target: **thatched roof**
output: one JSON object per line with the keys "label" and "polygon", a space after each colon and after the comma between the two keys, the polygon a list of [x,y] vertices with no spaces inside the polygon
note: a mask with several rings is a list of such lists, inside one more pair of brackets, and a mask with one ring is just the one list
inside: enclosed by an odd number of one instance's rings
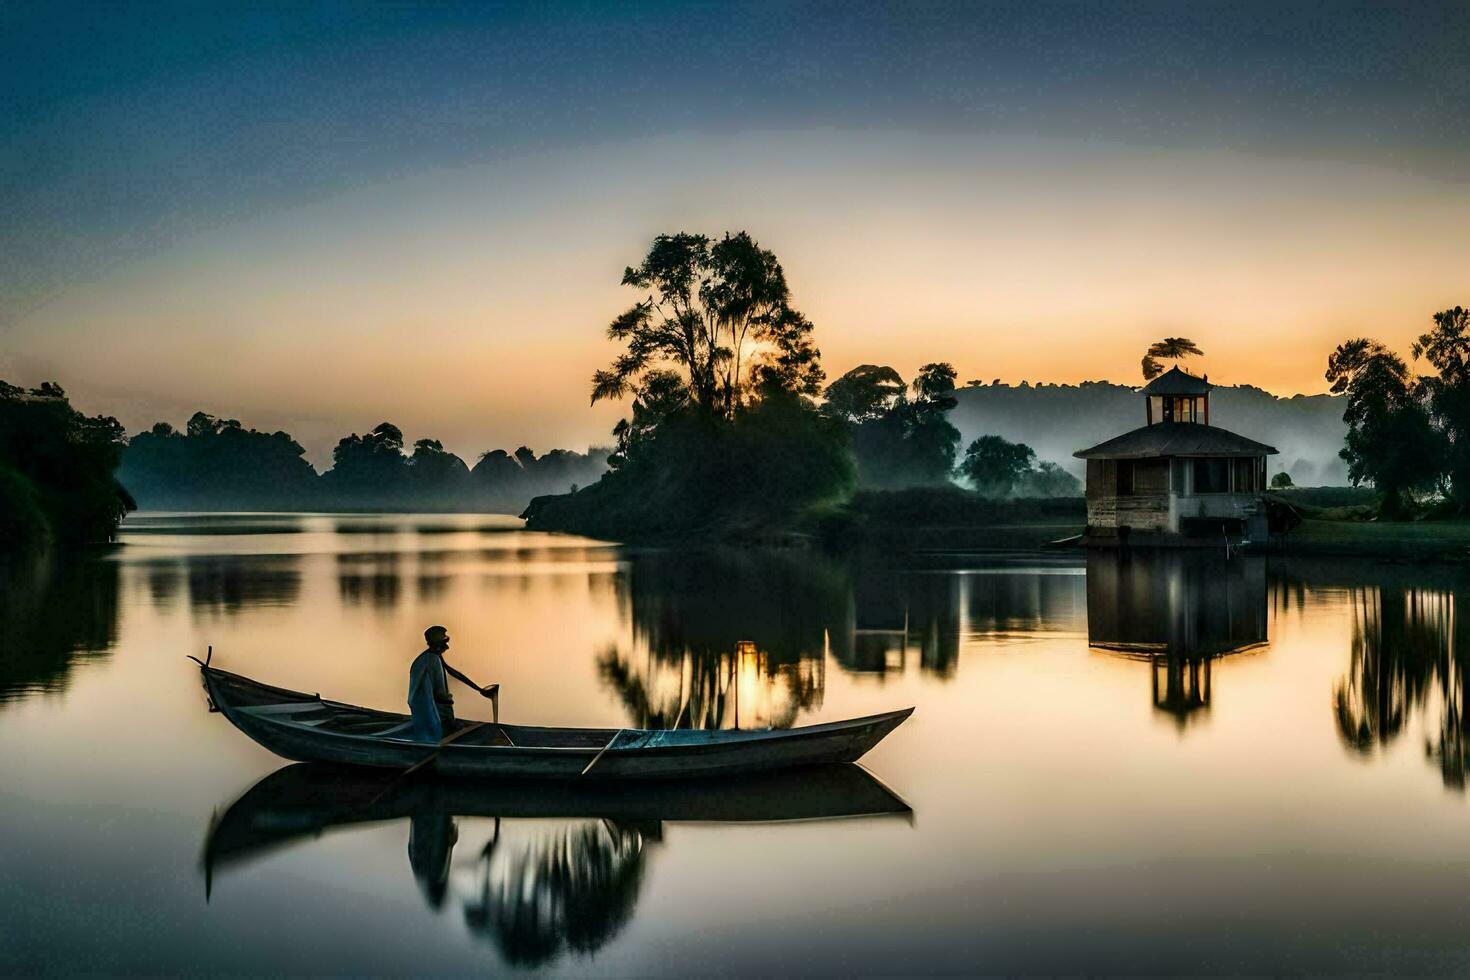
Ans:
{"label": "thatched roof", "polygon": [[1073,453],[1075,457],[1086,459],[1133,459],[1178,456],[1243,458],[1277,454],[1275,448],[1215,426],[1188,422],[1162,422],[1135,429],[1090,448]]}
{"label": "thatched roof", "polygon": [[1213,386],[1207,380],[1188,373],[1176,366],[1151,381],[1141,389],[1141,393],[1148,396],[1156,395],[1163,396],[1194,396],[1207,395]]}

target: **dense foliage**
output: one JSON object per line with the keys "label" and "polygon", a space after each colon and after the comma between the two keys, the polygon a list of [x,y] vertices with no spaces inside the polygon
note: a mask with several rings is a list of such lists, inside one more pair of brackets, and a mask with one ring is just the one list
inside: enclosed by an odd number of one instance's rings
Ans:
{"label": "dense foliage", "polygon": [[960,434],[947,417],[957,403],[954,395],[956,371],[949,363],[936,362],[924,365],[911,386],[906,386],[901,376],[890,366],[861,365],[827,386],[824,412],[848,426],[860,485],[877,489],[946,484],[951,478]]}
{"label": "dense foliage", "polygon": [[1433,315],[1434,328],[1419,337],[1412,347],[1414,359],[1424,358],[1438,374],[1420,379],[1420,391],[1434,427],[1443,437],[1444,464],[1443,475],[1448,493],[1461,514],[1470,511],[1470,310],[1458,306]]}
{"label": "dense foliage", "polygon": [[1018,481],[1030,471],[1035,460],[1035,452],[1025,444],[1013,443],[994,435],[987,435],[973,441],[967,448],[965,456],[958,469],[975,490],[986,496],[1001,497],[1008,496]]}
{"label": "dense foliage", "polygon": [[0,552],[52,542],[71,543],[108,540],[134,502],[114,476],[125,437],[123,427],[112,417],[86,417],[72,407],[60,387],[50,382],[28,391],[0,381]]}
{"label": "dense foliage", "polygon": [[1329,358],[1326,375],[1334,393],[1345,394],[1347,401],[1344,418],[1350,428],[1341,455],[1348,464],[1350,478],[1354,485],[1369,481],[1380,491],[1384,516],[1393,516],[1403,512],[1406,494],[1432,489],[1444,468],[1444,439],[1431,425],[1420,386],[1416,384],[1404,361],[1377,341],[1359,337],[1339,345]]}
{"label": "dense foliage", "polygon": [[304,457],[304,449],[285,432],[266,433],[244,428],[236,419],[223,420],[199,411],[191,417],[182,433],[166,422],[157,422],[152,428],[131,438],[118,476],[136,497],[148,504],[169,506],[205,502],[222,509],[293,509],[313,500],[318,475]]}
{"label": "dense foliage", "polygon": [[783,269],[771,251],[763,249],[744,231],[718,239],[684,232],[656,237],[640,266],[626,268],[621,283],[648,293],[609,325],[608,336],[626,347],[609,368],[595,373],[592,383],[592,401],[629,395],[642,396],[650,384],[666,385],[671,376],[680,378],[690,405],[730,419],[748,392],[767,384],[808,395],[817,393],[823,379],[818,352],[811,342],[812,323],[792,307]]}
{"label": "dense foliage", "polygon": [[1150,381],[1163,373],[1164,368],[1159,359],[1178,361],[1188,356],[1203,356],[1203,352],[1191,339],[1179,337],[1169,337],[1153,344],[1148,348],[1141,362],[1142,375],[1145,381]]}
{"label": "dense foliage", "polygon": [[525,513],[530,527],[569,530],[603,537],[669,537],[712,532],[735,536],[785,524],[809,506],[843,498],[852,491],[854,475],[846,429],[789,391],[769,389],[740,407],[728,419],[693,408],[666,416],[621,451],[621,464],[595,484],[572,494],[536,498]]}
{"label": "dense foliage", "polygon": [[775,256],[742,231],[719,239],[681,232],[657,237],[640,265],[626,269],[622,282],[646,294],[608,327],[608,337],[624,345],[624,353],[592,378],[592,400],[632,396],[631,416],[618,423],[611,471],[596,484],[576,493],[535,499],[525,513],[530,526],[617,537],[753,532],[786,522],[809,506],[849,495],[855,479],[845,425],[817,411],[812,401],[824,378],[810,322],[791,306],[785,274]]}

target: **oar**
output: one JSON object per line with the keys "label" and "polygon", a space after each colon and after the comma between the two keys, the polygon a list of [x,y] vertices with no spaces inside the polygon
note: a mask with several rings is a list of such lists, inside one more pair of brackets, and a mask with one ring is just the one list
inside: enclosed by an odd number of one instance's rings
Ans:
{"label": "oar", "polygon": [[625,730],[620,728],[603,748],[593,758],[580,774],[584,776],[593,768],[608,750],[617,740]]}
{"label": "oar", "polygon": [[368,802],[367,807],[373,806],[410,776],[436,760],[439,756],[443,747],[475,731],[496,723],[490,722],[480,722],[462,729],[442,739],[431,754],[399,774]]}
{"label": "oar", "polygon": [[462,729],[446,737],[439,742],[434,752],[402,773],[399,778],[407,777],[437,759],[443,747],[474,731],[493,724],[495,722],[480,722]]}

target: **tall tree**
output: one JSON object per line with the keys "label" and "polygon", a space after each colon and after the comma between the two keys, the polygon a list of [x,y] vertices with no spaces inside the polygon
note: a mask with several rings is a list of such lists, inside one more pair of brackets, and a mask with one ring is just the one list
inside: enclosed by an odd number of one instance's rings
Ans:
{"label": "tall tree", "polygon": [[904,396],[907,387],[901,376],[890,366],[862,364],[848,372],[828,386],[825,392],[827,413],[855,424],[875,420],[890,410]]}
{"label": "tall tree", "polygon": [[1010,442],[997,435],[987,435],[974,440],[968,447],[959,468],[960,473],[969,480],[974,489],[986,496],[999,497],[1009,496],[1016,483],[1029,473],[1035,460],[1035,452],[1027,445]]}
{"label": "tall tree", "polygon": [[1433,425],[1445,438],[1446,470],[1450,495],[1461,512],[1470,511],[1470,310],[1458,306],[1433,314],[1434,328],[1419,337],[1411,348],[1415,359],[1422,357],[1436,370],[1438,375],[1421,379]]}
{"label": "tall tree", "polygon": [[1203,352],[1191,339],[1179,337],[1169,337],[1150,345],[1142,360],[1142,370],[1145,381],[1151,380],[1163,372],[1163,366],[1158,359],[1178,361],[1189,356],[1203,356]]}
{"label": "tall tree", "polygon": [[658,236],[639,267],[627,267],[621,283],[650,293],[610,323],[608,337],[627,346],[609,368],[595,372],[592,381],[592,401],[641,394],[657,373],[672,371],[684,379],[691,404],[729,418],[743,401],[752,381],[763,386],[775,385],[805,395],[816,394],[822,381],[818,352],[811,340],[812,323],[789,305],[789,289],[777,258],[742,231],[716,241],[704,235],[685,233]]}
{"label": "tall tree", "polygon": [[1395,516],[1403,510],[1403,494],[1432,487],[1441,472],[1443,443],[1430,424],[1424,405],[1416,394],[1416,386],[1404,361],[1377,341],[1359,337],[1339,345],[1329,357],[1326,375],[1333,393],[1347,395],[1343,419],[1350,427],[1340,456],[1347,462],[1352,483],[1371,482],[1381,494],[1381,509],[1385,516]]}
{"label": "tall tree", "polygon": [[961,437],[959,430],[948,420],[948,413],[959,404],[954,395],[956,372],[953,366],[945,362],[934,362],[923,365],[911,385],[914,398],[905,405],[898,406],[904,422],[904,437],[908,450],[909,463],[918,483],[942,483],[948,480],[953,469],[955,454]]}

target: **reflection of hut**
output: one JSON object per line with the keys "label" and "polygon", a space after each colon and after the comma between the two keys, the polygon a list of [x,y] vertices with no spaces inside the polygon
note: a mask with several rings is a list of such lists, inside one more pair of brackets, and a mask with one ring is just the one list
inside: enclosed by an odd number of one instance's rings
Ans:
{"label": "reflection of hut", "polygon": [[1210,424],[1209,383],[1176,367],[1144,386],[1146,425],[1074,454],[1087,461],[1087,542],[1094,545],[1114,545],[1131,542],[1163,545],[1218,544],[1222,541],[1261,540],[1268,534],[1262,494],[1265,489],[1265,457],[1278,450]]}
{"label": "reflection of hut", "polygon": [[1154,705],[1184,723],[1189,716],[1210,705],[1212,684],[1211,665],[1213,659],[1259,647],[1267,640],[1267,592],[1264,560],[1251,559],[1226,562],[1195,552],[1168,552],[1132,555],[1094,551],[1089,555],[1087,580],[1089,645],[1150,662]]}

